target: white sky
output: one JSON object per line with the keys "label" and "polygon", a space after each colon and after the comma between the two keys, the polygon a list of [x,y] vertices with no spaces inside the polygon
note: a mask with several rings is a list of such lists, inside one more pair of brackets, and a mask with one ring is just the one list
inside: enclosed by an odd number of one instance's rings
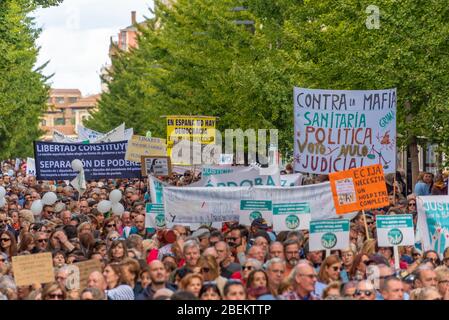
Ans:
{"label": "white sky", "polygon": [[47,61],[50,61],[44,71],[45,75],[55,74],[49,81],[53,88],[78,88],[85,95],[93,94],[101,92],[101,85],[99,76],[102,66],[110,62],[108,55],[110,37],[114,36],[116,41],[120,29],[131,25],[131,11],[137,11],[137,22],[144,21],[144,16],[151,17],[151,13],[148,8],[153,8],[153,0],[65,0],[60,6],[44,9],[40,9],[34,13],[36,25],[43,29],[37,43],[41,47],[37,65],[41,65]]}

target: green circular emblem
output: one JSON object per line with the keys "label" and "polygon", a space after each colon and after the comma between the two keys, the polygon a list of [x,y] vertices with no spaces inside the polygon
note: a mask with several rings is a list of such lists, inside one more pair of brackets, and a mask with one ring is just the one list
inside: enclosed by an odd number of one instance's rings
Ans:
{"label": "green circular emblem", "polygon": [[163,214],[157,214],[155,218],[155,222],[157,227],[165,227],[166,223],[165,222],[165,215]]}
{"label": "green circular emblem", "polygon": [[324,248],[328,249],[332,249],[337,243],[337,238],[335,234],[330,232],[329,233],[325,233],[321,238],[321,243]]}
{"label": "green circular emblem", "polygon": [[402,232],[398,229],[394,228],[396,229],[391,229],[388,233],[388,241],[393,245],[399,245],[403,240],[403,236]]}
{"label": "green circular emblem", "polygon": [[300,222],[299,218],[295,215],[288,215],[285,219],[286,227],[290,229],[295,229],[299,226]]}
{"label": "green circular emblem", "polygon": [[251,222],[256,219],[262,218],[262,215],[260,211],[253,211],[252,213],[251,211],[249,218],[250,216],[250,220]]}

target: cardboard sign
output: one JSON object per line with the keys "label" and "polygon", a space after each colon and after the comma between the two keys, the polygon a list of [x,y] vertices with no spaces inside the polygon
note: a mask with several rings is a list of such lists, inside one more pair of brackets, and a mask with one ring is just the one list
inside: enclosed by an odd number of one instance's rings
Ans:
{"label": "cardboard sign", "polygon": [[349,247],[349,234],[350,224],[349,220],[343,220],[337,219],[333,220],[310,221],[310,230],[309,241],[310,251],[331,250],[343,250]]}
{"label": "cardboard sign", "polygon": [[148,228],[154,228],[159,229],[164,228],[167,226],[165,217],[165,213],[163,204],[157,204],[147,203],[146,208],[145,223],[145,227]]}
{"label": "cardboard sign", "polygon": [[414,229],[413,224],[413,219],[412,215],[406,215],[378,215],[376,218],[377,235],[378,247],[404,246],[415,245]]}
{"label": "cardboard sign", "polygon": [[272,225],[272,202],[263,200],[241,200],[240,205],[240,213],[239,223],[243,225],[250,226],[254,220],[259,218],[263,218],[267,221],[268,225]]}
{"label": "cardboard sign", "polygon": [[286,231],[301,230],[308,230],[311,218],[310,209],[310,205],[306,202],[301,203],[293,203],[273,204],[273,231],[276,232]]}
{"label": "cardboard sign", "polygon": [[171,162],[169,157],[165,156],[142,156],[141,159],[142,176],[148,176],[152,175],[155,176],[171,176]]}
{"label": "cardboard sign", "polygon": [[42,284],[51,282],[55,281],[55,277],[53,267],[52,254],[48,252],[49,253],[43,253],[19,256],[12,256],[12,265],[14,274],[15,282],[17,286],[26,286],[34,284]]}
{"label": "cardboard sign", "polygon": [[331,173],[329,176],[335,206],[337,214],[342,214],[356,211],[372,209],[383,207],[389,205],[388,195],[383,170],[381,165],[372,165],[339,172]]}
{"label": "cardboard sign", "polygon": [[166,156],[166,140],[164,139],[142,137],[144,136],[133,135],[131,139],[129,140],[125,157],[126,160],[141,163],[141,156]]}
{"label": "cardboard sign", "polygon": [[79,280],[79,290],[82,290],[87,287],[88,283],[88,278],[91,273],[95,271],[97,271],[101,272],[102,270],[100,261],[96,259],[93,259],[81,262],[72,265],[78,268]]}

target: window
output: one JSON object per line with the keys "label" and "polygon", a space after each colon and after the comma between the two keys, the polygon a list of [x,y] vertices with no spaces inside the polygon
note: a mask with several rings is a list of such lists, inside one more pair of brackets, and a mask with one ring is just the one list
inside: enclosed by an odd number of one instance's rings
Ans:
{"label": "window", "polygon": [[77,97],[70,97],[68,99],[70,104],[71,103],[75,103],[79,100],[78,99]]}
{"label": "window", "polygon": [[122,31],[121,34],[121,48],[122,50],[126,50],[127,46],[127,33],[126,31]]}
{"label": "window", "polygon": [[65,118],[57,118],[54,120],[54,124],[57,125],[65,125]]}
{"label": "window", "polygon": [[65,103],[65,101],[64,97],[55,97],[55,100],[57,104],[61,104]]}
{"label": "window", "polygon": [[41,126],[46,126],[47,125],[47,121],[44,119],[42,120],[41,121]]}

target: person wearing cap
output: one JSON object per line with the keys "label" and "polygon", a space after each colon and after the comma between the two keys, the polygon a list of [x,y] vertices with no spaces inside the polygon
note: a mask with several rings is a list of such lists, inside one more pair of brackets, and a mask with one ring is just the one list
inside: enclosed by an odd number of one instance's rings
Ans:
{"label": "person wearing cap", "polygon": [[209,229],[205,228],[201,228],[192,233],[192,237],[198,239],[200,247],[200,251],[202,252],[207,248],[209,247],[209,239],[210,233]]}
{"label": "person wearing cap", "polygon": [[250,232],[250,238],[256,238],[257,236],[256,234],[260,231],[264,231],[268,234],[270,238],[270,242],[276,240],[276,236],[271,232],[269,230],[268,222],[263,218],[257,218],[251,223]]}

